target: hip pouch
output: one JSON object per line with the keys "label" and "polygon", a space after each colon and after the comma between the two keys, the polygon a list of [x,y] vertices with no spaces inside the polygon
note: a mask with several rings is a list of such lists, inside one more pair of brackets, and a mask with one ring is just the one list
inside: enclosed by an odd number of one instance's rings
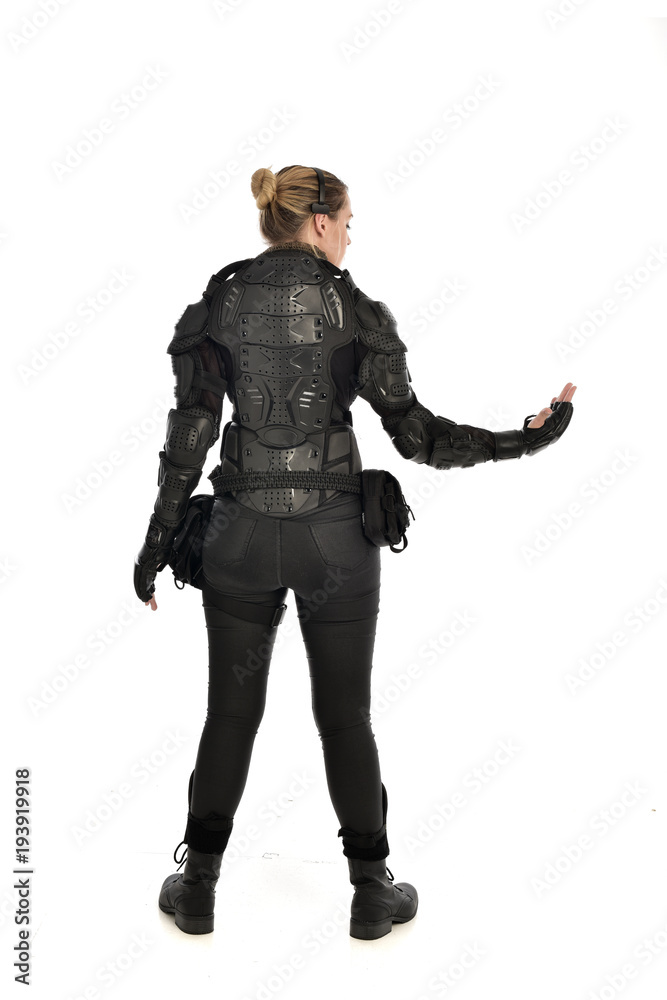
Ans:
{"label": "hip pouch", "polygon": [[183,523],[174,541],[169,563],[174,575],[174,582],[178,589],[183,589],[186,583],[198,589],[202,589],[202,549],[212,510],[215,497],[210,494],[197,494],[189,499]]}
{"label": "hip pouch", "polygon": [[[365,536],[377,546],[388,546],[394,552],[402,552],[407,546],[406,531],[409,525],[409,515],[415,520],[414,514],[405,499],[399,482],[388,470],[366,469],[361,472],[362,523]],[[396,547],[402,541],[402,547]]]}

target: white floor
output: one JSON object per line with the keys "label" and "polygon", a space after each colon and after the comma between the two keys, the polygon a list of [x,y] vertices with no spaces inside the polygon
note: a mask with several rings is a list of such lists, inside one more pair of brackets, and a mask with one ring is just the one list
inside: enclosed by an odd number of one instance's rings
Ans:
{"label": "white floor", "polygon": [[[510,995],[521,1000],[608,999],[606,977],[625,976],[628,997],[661,1000],[667,978],[667,913],[665,906],[664,826],[647,807],[628,816],[569,868],[562,859],[551,888],[536,890],[530,881],[545,874],[549,859],[531,847],[530,823],[513,831],[510,816],[498,817],[492,830],[487,807],[481,797],[411,856],[397,836],[388,862],[396,881],[412,881],[421,898],[416,918],[375,942],[358,942],[348,934],[350,887],[345,860],[332,845],[325,858],[297,856],[318,824],[299,804],[249,850],[229,862],[218,883],[215,932],[200,936],[182,934],[156,904],[162,880],[177,867],[168,853],[131,852],[128,824],[115,824],[80,851],[78,864],[65,849],[62,866],[36,867],[33,996],[95,1000],[113,989],[112,996],[223,997],[238,1000],[267,1000],[271,997],[393,997],[407,1000],[450,995],[473,998]],[[14,927],[5,920],[1,932],[5,956],[9,955]]]}

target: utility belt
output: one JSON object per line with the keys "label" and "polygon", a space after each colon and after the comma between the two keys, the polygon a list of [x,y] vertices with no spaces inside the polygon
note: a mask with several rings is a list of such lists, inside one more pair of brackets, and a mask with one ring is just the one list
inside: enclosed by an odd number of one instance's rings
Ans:
{"label": "utility belt", "polygon": [[[361,494],[362,506],[362,526],[366,537],[377,546],[389,546],[392,551],[399,552],[407,547],[406,531],[409,525],[409,514],[415,516],[404,498],[400,484],[394,476],[386,470],[367,469],[357,474],[349,474],[321,471],[250,472],[237,474],[221,474],[218,467],[209,475],[215,496],[233,491],[267,488],[282,488],[303,489],[309,492],[315,489],[324,489]],[[395,547],[402,541],[401,548]]]}
{"label": "utility belt", "polygon": [[176,585],[182,589],[186,583],[202,590],[202,568],[201,551],[212,512],[214,498],[232,492],[266,488],[323,489],[360,494],[362,505],[362,526],[364,534],[369,541],[380,547],[388,546],[393,552],[402,552],[407,546],[406,531],[409,525],[409,515],[414,521],[414,514],[405,500],[399,481],[387,470],[366,469],[356,475],[322,471],[317,472],[301,471],[268,472],[254,471],[245,473],[221,474],[218,465],[208,477],[213,487],[213,494],[197,494],[189,499],[183,523],[175,539],[169,564],[173,571]]}

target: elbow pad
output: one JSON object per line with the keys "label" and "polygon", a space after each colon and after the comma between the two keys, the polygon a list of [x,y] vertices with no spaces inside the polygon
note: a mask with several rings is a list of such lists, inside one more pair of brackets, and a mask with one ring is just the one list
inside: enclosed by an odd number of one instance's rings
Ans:
{"label": "elbow pad", "polygon": [[467,468],[488,461],[492,456],[488,449],[479,441],[474,439],[471,434],[453,421],[438,415],[431,426],[431,432],[438,436],[434,438],[432,452],[427,464],[437,469],[448,470],[454,467],[459,468]]}
{"label": "elbow pad", "polygon": [[455,422],[441,416],[434,416],[432,412],[418,402],[406,414],[387,417],[382,420],[384,429],[388,432],[394,445],[402,456],[418,463],[425,463],[437,469],[448,470],[454,467],[465,468],[485,462],[492,457],[488,448]]}
{"label": "elbow pad", "polygon": [[389,435],[393,444],[402,457],[418,463],[427,463],[432,453],[433,445],[433,440],[428,431],[428,426],[434,415],[425,407],[418,403],[405,413],[382,418],[382,426]]}

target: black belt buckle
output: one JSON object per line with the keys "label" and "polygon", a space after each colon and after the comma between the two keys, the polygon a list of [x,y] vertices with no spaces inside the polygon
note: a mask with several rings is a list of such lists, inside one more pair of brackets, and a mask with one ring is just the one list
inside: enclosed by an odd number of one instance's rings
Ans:
{"label": "black belt buckle", "polygon": [[284,617],[286,611],[287,605],[283,604],[275,609],[270,625],[272,627],[279,625],[282,621]]}

